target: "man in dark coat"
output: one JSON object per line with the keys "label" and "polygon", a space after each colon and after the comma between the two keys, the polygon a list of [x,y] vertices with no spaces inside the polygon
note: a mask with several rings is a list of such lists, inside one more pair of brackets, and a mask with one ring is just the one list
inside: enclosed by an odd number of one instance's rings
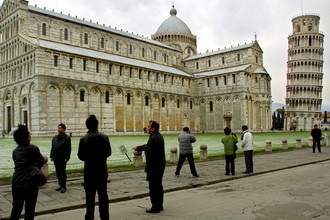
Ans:
{"label": "man in dark coat", "polygon": [[84,161],[84,185],[86,196],[86,209],[85,220],[90,220],[94,219],[95,203],[95,198],[96,192],[98,193],[99,203],[99,211],[101,220],[109,220],[110,217],[109,212],[109,200],[107,190],[107,182],[108,174],[107,163],[107,159],[111,154],[111,147],[108,136],[99,132],[98,129],[98,121],[94,115],[90,115],[86,122],[86,126],[88,130],[87,134],[80,139],[78,152],[78,156],[80,160]]}
{"label": "man in dark coat", "polygon": [[58,134],[53,137],[52,142],[52,146],[50,154],[50,159],[55,162],[54,163],[56,171],[56,175],[58,180],[59,186],[56,190],[61,192],[62,193],[66,192],[66,181],[67,183],[66,167],[67,163],[70,159],[71,151],[71,140],[69,136],[65,133],[66,128],[65,124],[62,123],[58,125]]}
{"label": "man in dark coat", "polygon": [[322,135],[321,129],[319,129],[317,124],[315,124],[314,127],[311,132],[311,136],[313,137],[313,153],[315,153],[315,149],[316,147],[315,145],[317,144],[318,151],[321,152],[321,147],[320,143]]}
{"label": "man in dark coat", "polygon": [[149,139],[146,145],[138,146],[134,148],[137,151],[145,151],[146,159],[146,164],[145,171],[147,175],[146,180],[149,181],[149,193],[150,199],[152,206],[151,208],[146,210],[146,212],[151,213],[158,213],[163,210],[163,199],[164,195],[162,181],[166,163],[165,158],[165,146],[163,136],[159,132],[159,123],[151,120],[148,124],[147,128],[147,132],[150,134]]}

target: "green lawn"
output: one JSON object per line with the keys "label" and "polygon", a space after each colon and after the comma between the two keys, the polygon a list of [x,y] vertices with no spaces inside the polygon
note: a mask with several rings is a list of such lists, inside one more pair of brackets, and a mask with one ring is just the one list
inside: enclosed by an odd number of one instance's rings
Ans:
{"label": "green lawn", "polygon": [[[129,158],[133,159],[133,154],[132,147],[146,143],[148,139],[148,135],[137,135],[135,136],[110,136],[110,140],[113,152],[111,157],[109,158],[108,163],[110,169],[119,169],[127,167],[132,167],[132,164],[125,155],[122,155],[118,147],[121,145],[125,145],[128,151]],[[253,133],[255,152],[263,152],[265,148],[265,141],[268,140],[272,141],[273,151],[282,149],[282,140],[286,139],[290,148],[294,148],[296,144],[296,139],[300,137],[304,147],[308,146],[309,142],[310,132],[266,132],[262,133]],[[225,135],[222,133],[198,133],[195,134],[197,141],[193,144],[194,148],[194,155],[197,160],[199,159],[199,146],[206,143],[207,147],[209,157],[216,158],[223,156],[223,146],[220,139]],[[11,158],[12,151],[16,146],[16,144],[10,136],[4,139],[0,139],[1,152],[0,157],[0,179],[6,178],[10,178],[13,172],[13,162]],[[72,137],[72,150],[71,159],[68,164],[68,172],[73,173],[79,172],[82,170],[83,164],[77,157],[78,144],[80,137]],[[31,143],[36,145],[39,147],[42,154],[49,156],[51,141],[51,137],[36,138],[32,137]],[[166,149],[166,154],[167,160],[169,160],[170,154],[170,149],[176,147],[178,148],[177,134],[164,134]],[[50,172],[54,172],[54,167],[53,163],[49,161],[49,168]],[[238,139],[240,140],[241,133],[237,133]],[[239,147],[238,154],[242,154],[242,151]]]}

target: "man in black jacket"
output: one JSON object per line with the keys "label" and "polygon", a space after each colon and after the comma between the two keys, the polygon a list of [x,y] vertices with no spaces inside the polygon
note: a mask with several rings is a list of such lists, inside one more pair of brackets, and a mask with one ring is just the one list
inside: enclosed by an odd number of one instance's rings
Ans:
{"label": "man in black jacket", "polygon": [[67,162],[69,161],[71,153],[71,139],[65,132],[66,128],[65,124],[62,123],[58,125],[58,134],[53,137],[52,142],[52,146],[50,154],[50,159],[55,162],[54,163],[56,171],[56,175],[58,180],[59,186],[56,190],[61,192],[62,193],[66,192],[66,184],[67,180],[66,169]]}
{"label": "man in black jacket", "polygon": [[320,143],[322,135],[321,129],[319,129],[317,124],[315,124],[314,127],[311,132],[311,136],[313,137],[313,153],[315,153],[315,150],[316,146],[314,145],[317,145],[318,151],[321,152],[321,147]]}
{"label": "man in black jacket", "polygon": [[146,210],[146,212],[151,213],[158,213],[163,210],[163,199],[164,195],[162,181],[166,163],[165,158],[165,146],[163,136],[159,132],[159,123],[151,120],[148,124],[147,128],[147,132],[150,134],[149,139],[146,145],[138,146],[134,148],[137,151],[145,151],[146,159],[146,164],[145,171],[147,175],[146,180],[149,181],[149,193],[150,199],[152,206],[151,208]]}
{"label": "man in black jacket", "polygon": [[85,220],[90,220],[94,219],[95,203],[95,196],[97,191],[99,199],[99,211],[101,220],[109,220],[110,217],[109,212],[109,200],[107,190],[107,180],[108,174],[107,163],[107,159],[111,154],[111,147],[108,136],[99,132],[98,129],[98,121],[94,115],[90,115],[86,122],[86,126],[88,130],[87,134],[80,139],[78,152],[78,156],[80,160],[84,161],[84,185],[86,196],[86,209]]}

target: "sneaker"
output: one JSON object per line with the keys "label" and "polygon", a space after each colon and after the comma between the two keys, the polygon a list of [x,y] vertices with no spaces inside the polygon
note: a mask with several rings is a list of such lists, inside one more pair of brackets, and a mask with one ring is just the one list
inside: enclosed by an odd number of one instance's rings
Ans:
{"label": "sneaker", "polygon": [[181,176],[180,175],[180,174],[176,172],[175,175],[177,177]]}
{"label": "sneaker", "polygon": [[194,177],[192,178],[198,178],[200,176],[197,174],[192,176]]}
{"label": "sneaker", "polygon": [[60,191],[61,193],[65,193],[66,191],[65,187],[64,189],[63,187]]}

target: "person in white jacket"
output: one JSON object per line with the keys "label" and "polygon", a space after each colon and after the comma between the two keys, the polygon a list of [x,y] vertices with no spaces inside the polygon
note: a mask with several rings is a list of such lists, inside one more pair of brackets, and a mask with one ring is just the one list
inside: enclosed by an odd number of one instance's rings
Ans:
{"label": "person in white jacket", "polygon": [[243,133],[241,137],[242,142],[241,143],[241,147],[243,148],[245,157],[245,160],[246,170],[242,173],[247,174],[253,173],[253,138],[252,134],[248,131],[248,126],[244,125],[242,127]]}

